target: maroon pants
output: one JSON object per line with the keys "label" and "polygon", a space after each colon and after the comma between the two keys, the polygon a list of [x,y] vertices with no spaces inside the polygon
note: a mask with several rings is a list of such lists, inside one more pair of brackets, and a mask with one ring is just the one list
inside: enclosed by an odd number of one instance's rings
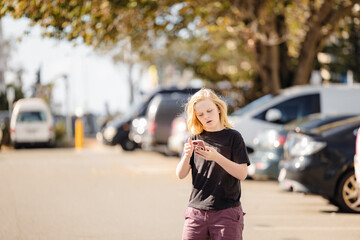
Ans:
{"label": "maroon pants", "polygon": [[217,211],[213,210],[206,211],[188,207],[185,212],[185,220],[182,238],[184,240],[209,240],[207,239],[216,240],[242,240],[242,233],[244,226],[244,214],[242,210],[241,206],[235,207]]}

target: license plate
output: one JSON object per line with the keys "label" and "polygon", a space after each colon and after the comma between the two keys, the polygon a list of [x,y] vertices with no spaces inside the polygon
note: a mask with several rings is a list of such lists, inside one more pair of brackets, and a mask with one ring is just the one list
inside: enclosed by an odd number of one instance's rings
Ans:
{"label": "license plate", "polygon": [[33,133],[37,132],[37,129],[27,129],[26,132],[29,133]]}

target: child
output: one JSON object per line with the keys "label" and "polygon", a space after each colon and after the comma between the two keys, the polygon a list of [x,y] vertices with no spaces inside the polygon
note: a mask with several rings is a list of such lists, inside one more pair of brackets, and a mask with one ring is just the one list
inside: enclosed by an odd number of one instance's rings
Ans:
{"label": "child", "polygon": [[193,186],[188,207],[185,212],[185,220],[182,239],[185,240],[194,239],[198,240],[207,239],[211,239],[216,240],[221,239],[238,240],[242,239],[242,233],[244,225],[242,208],[240,203],[241,189],[240,181],[245,179],[247,175],[247,167],[250,163],[247,154],[244,142],[240,133],[232,129],[227,119],[227,105],[214,92],[208,89],[202,89],[191,97],[186,106],[187,116],[187,124],[193,140],[203,140],[207,149],[202,149],[194,146],[190,137],[184,145],[184,153],[177,167],[176,172],[177,177],[181,179],[185,178],[192,169],[192,182]]}

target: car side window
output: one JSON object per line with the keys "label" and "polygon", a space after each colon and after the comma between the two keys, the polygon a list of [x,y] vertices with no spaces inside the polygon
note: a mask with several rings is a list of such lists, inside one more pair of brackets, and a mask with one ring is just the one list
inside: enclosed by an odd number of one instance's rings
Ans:
{"label": "car side window", "polygon": [[320,98],[319,94],[311,94],[292,98],[288,100],[273,106],[265,110],[259,114],[254,118],[266,121],[265,117],[268,110],[273,109],[278,109],[281,113],[281,119],[280,119],[274,123],[285,124],[291,121],[302,118],[306,116],[311,114],[320,112]]}

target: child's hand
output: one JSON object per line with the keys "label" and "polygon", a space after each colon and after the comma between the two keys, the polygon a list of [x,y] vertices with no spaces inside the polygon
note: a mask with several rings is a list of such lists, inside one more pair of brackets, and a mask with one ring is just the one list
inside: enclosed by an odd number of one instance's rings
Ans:
{"label": "child's hand", "polygon": [[191,157],[192,153],[193,153],[194,149],[191,138],[188,138],[188,143],[187,141],[184,145],[184,153],[187,157]]}
{"label": "child's hand", "polygon": [[216,151],[217,150],[212,147],[206,146],[206,150],[201,150],[199,147],[195,148],[195,154],[200,157],[206,160],[213,161],[217,162],[216,161],[221,154]]}

